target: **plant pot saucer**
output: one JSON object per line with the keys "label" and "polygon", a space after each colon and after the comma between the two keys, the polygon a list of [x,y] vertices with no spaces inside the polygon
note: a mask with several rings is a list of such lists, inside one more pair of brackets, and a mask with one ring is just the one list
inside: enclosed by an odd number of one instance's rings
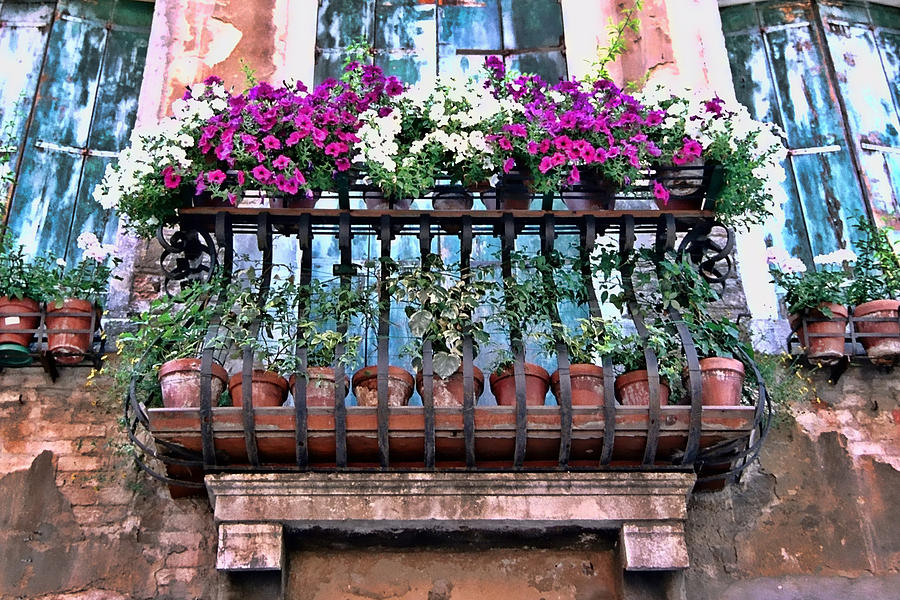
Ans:
{"label": "plant pot saucer", "polygon": [[4,343],[0,345],[0,366],[18,367],[32,365],[33,359],[29,352],[28,348],[19,344],[13,343]]}

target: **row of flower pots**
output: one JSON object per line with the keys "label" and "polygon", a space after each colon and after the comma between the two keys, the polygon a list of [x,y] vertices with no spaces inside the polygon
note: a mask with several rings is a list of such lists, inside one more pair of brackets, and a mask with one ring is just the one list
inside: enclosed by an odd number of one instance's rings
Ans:
{"label": "row of flower pots", "polygon": [[[858,305],[853,310],[855,332],[865,335],[857,337],[871,361],[877,364],[891,364],[900,354],[900,301],[887,299],[871,301]],[[807,320],[805,333],[801,322],[803,317],[799,314],[791,314],[791,327],[796,331],[801,345],[807,348],[807,357],[814,360],[829,361],[837,360],[845,355],[845,336],[850,312],[848,307],[834,303],[825,303],[818,309],[813,309],[806,314]],[[869,321],[857,319],[873,319]]]}
{"label": "row of flower pots", "polygon": [[[44,309],[48,350],[59,364],[68,365],[80,363],[91,349],[94,331],[99,322],[99,312],[94,304],[85,300],[71,298],[60,302],[49,302]],[[8,366],[30,364],[31,360],[29,349],[41,320],[42,308],[41,304],[29,298],[10,298],[5,296],[0,298],[0,348],[3,363]]]}
{"label": "row of flower pots", "polygon": [[[735,406],[740,404],[745,371],[742,362],[735,359],[716,357],[701,359],[702,405]],[[177,359],[161,365],[158,376],[162,391],[163,405],[167,408],[199,407],[201,363],[199,359]],[[602,367],[590,364],[575,364],[570,366],[571,400],[573,406],[598,406],[604,404],[604,377]],[[288,380],[274,372],[254,368],[251,378],[253,406],[258,407],[282,406],[290,390],[297,390],[295,374]],[[558,370],[551,375],[537,364],[524,363],[526,406],[543,406],[548,389],[560,398],[560,376]],[[621,374],[615,380],[615,394],[619,403],[628,406],[647,406],[650,400],[649,376],[647,370],[636,370]],[[335,373],[331,367],[311,367],[307,370],[306,405],[321,407],[333,406],[335,398]],[[424,393],[424,380],[420,371],[415,377],[400,367],[388,366],[388,407],[407,406],[415,387],[421,397]],[[347,394],[352,387],[358,406],[378,406],[377,366],[367,366],[346,379],[344,387]],[[446,378],[434,374],[432,392],[435,407],[457,407],[463,405],[464,385],[462,370]],[[243,375],[240,371],[230,377],[221,365],[213,363],[211,373],[211,397],[216,400],[228,389],[234,406],[242,406],[243,392]],[[516,405],[516,384],[512,367],[489,376],[490,388],[500,406]],[[477,402],[484,389],[484,375],[480,369],[473,367],[474,398]],[[666,382],[659,381],[660,405],[668,404],[670,391]]]}

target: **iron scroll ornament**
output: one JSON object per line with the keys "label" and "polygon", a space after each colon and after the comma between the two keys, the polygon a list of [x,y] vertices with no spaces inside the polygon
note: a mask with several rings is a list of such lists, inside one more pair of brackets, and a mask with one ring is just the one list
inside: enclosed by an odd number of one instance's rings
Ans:
{"label": "iron scroll ornament", "polygon": [[[735,236],[732,230],[717,222],[702,222],[691,229],[681,241],[677,253],[679,257],[687,255],[691,263],[695,265],[701,276],[712,285],[720,285],[724,288],[726,281],[733,275],[735,263],[732,255],[735,245]],[[715,228],[721,229],[723,233],[719,235],[713,235]]]}
{"label": "iron scroll ornament", "polygon": [[188,282],[199,281],[205,283],[209,281],[218,266],[218,256],[213,238],[208,232],[190,229],[186,230],[178,229],[171,233],[171,237],[167,240],[165,231],[161,226],[157,232],[157,239],[164,250],[160,257],[160,266],[164,276],[163,288],[168,296],[172,297],[171,283],[178,282],[181,288]]}

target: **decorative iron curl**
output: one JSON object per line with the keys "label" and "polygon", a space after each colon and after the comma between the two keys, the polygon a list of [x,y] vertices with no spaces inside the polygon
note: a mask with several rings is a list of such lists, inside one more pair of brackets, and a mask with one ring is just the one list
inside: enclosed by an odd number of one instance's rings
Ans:
{"label": "decorative iron curl", "polygon": [[215,272],[218,265],[218,256],[214,240],[208,232],[190,229],[173,231],[169,240],[166,239],[164,230],[161,226],[157,232],[157,238],[163,249],[160,259],[160,264],[164,277],[163,288],[168,296],[172,295],[171,283],[179,282],[179,287],[183,287],[185,283],[195,281],[208,282]]}
{"label": "decorative iron curl", "polygon": [[[733,231],[720,223],[714,222],[701,222],[689,231],[680,244],[677,251],[679,258],[686,254],[704,279],[713,285],[720,285],[724,288],[726,282],[731,276],[734,270],[734,261],[732,254],[735,244],[735,237]],[[721,243],[721,235],[717,236],[712,235],[715,228],[719,228],[724,232],[725,242]]]}

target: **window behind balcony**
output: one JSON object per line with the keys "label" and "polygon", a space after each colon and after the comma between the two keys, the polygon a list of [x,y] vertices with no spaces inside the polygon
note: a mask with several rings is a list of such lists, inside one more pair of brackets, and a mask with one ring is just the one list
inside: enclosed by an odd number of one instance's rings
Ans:
{"label": "window behind balcony", "polygon": [[73,1],[69,0],[28,2],[5,0],[0,3],[0,54],[7,62],[0,70],[0,124],[12,123],[12,144],[1,150],[11,154],[10,164],[18,178],[5,218],[12,233],[32,254],[49,252],[71,258],[79,253],[74,243],[81,232],[90,231],[109,242],[115,234],[117,219],[90,198],[106,167],[127,143],[134,123],[153,11],[153,3],[123,0]]}
{"label": "window behind balcony", "polygon": [[374,61],[389,74],[395,75],[409,83],[432,79],[439,74],[467,75],[479,70],[487,54],[503,55],[508,67],[524,72],[537,73],[552,82],[567,77],[561,7],[558,0],[369,0],[321,0],[318,18],[316,81],[338,76],[351,44],[362,41],[375,50]]}
{"label": "window behind balcony", "polygon": [[782,245],[811,264],[811,256],[853,246],[853,233],[848,226],[853,215],[869,214],[880,224],[900,224],[900,9],[872,2],[804,1],[755,2],[722,8],[721,14],[737,97],[757,119],[777,122],[785,128],[791,153],[788,163],[786,219],[783,230],[771,232],[774,245]]}

